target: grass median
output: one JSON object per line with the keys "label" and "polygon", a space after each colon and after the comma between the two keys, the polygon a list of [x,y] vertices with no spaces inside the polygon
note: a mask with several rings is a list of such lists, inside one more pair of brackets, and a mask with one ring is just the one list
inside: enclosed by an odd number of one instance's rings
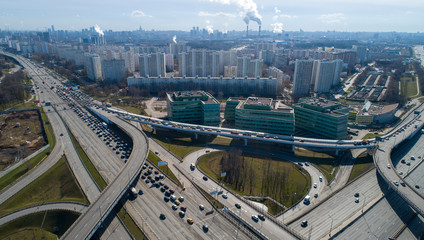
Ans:
{"label": "grass median", "polygon": [[372,156],[365,153],[363,154],[362,154],[355,159],[355,162],[348,180],[348,182],[352,181],[365,172],[375,167],[374,166],[373,158]]}
{"label": "grass median", "polygon": [[38,178],[0,205],[0,217],[11,212],[27,207],[47,203],[61,201],[66,201],[79,202],[87,205],[88,202],[78,185],[72,174],[65,157],[62,157],[55,165]]}
{"label": "grass median", "polygon": [[96,183],[98,187],[99,187],[101,191],[106,188],[107,184],[94,165],[90,160],[83,149],[82,148],[79,143],[73,135],[74,134],[70,133],[71,138],[74,145],[81,159],[87,170]]}
{"label": "grass median", "polygon": [[162,166],[158,167],[158,163],[162,161],[162,159],[161,159],[151,151],[149,149],[148,161],[149,161],[160,169],[166,174],[167,174],[169,178],[173,180],[180,186],[182,186],[180,182],[176,176],[174,174],[168,167],[167,165]]}

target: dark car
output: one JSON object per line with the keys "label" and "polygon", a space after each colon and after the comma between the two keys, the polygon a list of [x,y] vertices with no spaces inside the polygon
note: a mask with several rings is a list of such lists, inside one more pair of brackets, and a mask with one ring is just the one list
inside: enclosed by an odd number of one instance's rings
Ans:
{"label": "dark car", "polygon": [[165,214],[161,213],[160,216],[161,221],[162,220],[166,219],[166,218]]}
{"label": "dark car", "polygon": [[306,221],[305,219],[303,222],[302,220],[301,227],[307,227],[308,223],[307,219]]}
{"label": "dark car", "polygon": [[203,180],[206,181],[209,179],[205,176],[203,176]]}
{"label": "dark car", "polygon": [[265,219],[264,215],[260,214],[258,214],[258,218],[263,221],[265,220]]}
{"label": "dark car", "polygon": [[241,207],[241,205],[237,203],[235,205],[236,208],[240,209]]}

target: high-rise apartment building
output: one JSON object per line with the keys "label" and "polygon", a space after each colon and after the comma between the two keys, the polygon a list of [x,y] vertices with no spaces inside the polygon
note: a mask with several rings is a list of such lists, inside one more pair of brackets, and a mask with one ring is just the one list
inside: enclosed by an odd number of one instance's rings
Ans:
{"label": "high-rise apartment building", "polygon": [[180,76],[193,77],[197,76],[202,77],[206,77],[208,76],[215,77],[219,76],[219,53],[215,51],[201,50],[194,49],[187,53],[183,52],[179,54],[179,62],[178,60],[179,66]]}
{"label": "high-rise apartment building", "polygon": [[257,77],[261,77],[262,76],[263,66],[263,60],[259,59],[252,59],[248,56],[242,56],[237,58],[237,77],[250,77],[252,78]]}
{"label": "high-rise apartment building", "polygon": [[112,60],[106,60],[102,61],[102,70],[103,78],[104,82],[110,83],[117,82],[121,82],[125,77],[126,68],[125,67],[125,61],[123,60],[114,59]]}
{"label": "high-rise apartment building", "polygon": [[157,52],[159,53],[145,54],[141,55],[139,58],[139,71],[141,76],[143,76],[148,77],[146,76],[160,77],[160,76],[164,77],[166,72],[165,58],[165,54],[163,53]]}
{"label": "high-rise apartment building", "polygon": [[85,59],[85,63],[84,64],[87,71],[87,75],[89,79],[93,80],[97,80],[96,81],[102,78],[102,73],[100,57],[96,54],[85,53],[84,55]]}
{"label": "high-rise apartment building", "polygon": [[296,60],[295,67],[294,77],[293,82],[293,94],[298,95],[307,95],[311,86],[313,72],[314,64],[314,60]]}

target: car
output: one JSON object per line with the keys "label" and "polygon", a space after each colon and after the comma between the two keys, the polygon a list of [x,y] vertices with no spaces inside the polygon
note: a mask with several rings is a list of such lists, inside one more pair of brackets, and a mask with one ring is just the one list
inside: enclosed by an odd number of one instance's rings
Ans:
{"label": "car", "polygon": [[139,195],[143,195],[144,194],[143,190],[140,189],[138,193]]}
{"label": "car", "polygon": [[411,160],[415,160],[415,156],[411,156],[410,158]]}
{"label": "car", "polygon": [[301,227],[307,227],[308,223],[308,222],[309,221],[305,220],[301,222]]}
{"label": "car", "polygon": [[388,164],[387,167],[389,170],[391,168],[390,164]]}
{"label": "car", "polygon": [[171,201],[175,201],[176,200],[176,196],[175,195],[171,195],[170,197]]}
{"label": "car", "polygon": [[228,196],[227,194],[223,194],[222,196],[225,200],[226,198],[227,200]]}
{"label": "car", "polygon": [[203,180],[206,181],[209,179],[205,176],[203,176]]}
{"label": "car", "polygon": [[305,162],[305,166],[309,166],[309,163],[307,162]]}
{"label": "car", "polygon": [[359,203],[359,198],[355,198],[355,203]]}
{"label": "car", "polygon": [[354,197],[359,197],[360,194],[357,192],[354,194]]}
{"label": "car", "polygon": [[206,224],[204,224],[202,228],[203,228],[204,232],[207,232],[208,230],[208,225]]}
{"label": "car", "polygon": [[421,187],[419,185],[415,185],[415,188],[419,189]]}
{"label": "car", "polygon": [[399,182],[397,181],[393,181],[393,183],[397,186],[399,186]]}
{"label": "car", "polygon": [[63,136],[63,133],[60,133],[60,136]]}
{"label": "car", "polygon": [[256,215],[252,215],[251,217],[253,221],[257,222],[259,220],[257,216]]}
{"label": "car", "polygon": [[322,182],[323,181],[323,177],[321,176],[319,176],[319,181]]}
{"label": "car", "polygon": [[180,204],[179,200],[175,200],[174,202],[176,205],[180,205]]}
{"label": "car", "polygon": [[190,218],[187,218],[187,222],[190,224],[193,224],[194,222],[194,220]]}
{"label": "car", "polygon": [[155,154],[158,155],[160,153],[156,151]]}
{"label": "car", "polygon": [[317,183],[314,183],[313,186],[315,188],[317,188]]}
{"label": "car", "polygon": [[236,208],[240,209],[241,207],[241,205],[237,203],[235,205]]}
{"label": "car", "polygon": [[318,194],[316,192],[314,195],[314,198],[318,198]]}
{"label": "car", "polygon": [[263,221],[265,221],[265,219],[264,215],[260,214],[258,214],[258,218]]}
{"label": "car", "polygon": [[179,207],[175,204],[173,204],[172,207],[173,210],[177,210],[178,208]]}
{"label": "car", "polygon": [[406,186],[405,182],[401,182],[400,184],[404,187]]}
{"label": "car", "polygon": [[303,164],[299,162],[298,163],[299,166],[303,166]]}
{"label": "car", "polygon": [[169,202],[170,200],[171,199],[167,196],[165,196],[164,199],[165,202]]}
{"label": "car", "polygon": [[145,181],[146,184],[150,183],[150,181],[151,180],[147,179]]}
{"label": "car", "polygon": [[184,200],[184,197],[182,196],[181,196],[177,199],[181,202],[185,201]]}
{"label": "car", "polygon": [[161,220],[167,219],[166,218],[165,214],[161,213],[159,217],[160,217]]}
{"label": "car", "polygon": [[402,158],[401,163],[405,163],[406,162],[404,158],[403,160]]}
{"label": "car", "polygon": [[407,162],[406,165],[409,166],[412,164],[409,162]]}
{"label": "car", "polygon": [[180,211],[179,214],[179,215],[182,219],[185,215],[185,212],[184,211]]}

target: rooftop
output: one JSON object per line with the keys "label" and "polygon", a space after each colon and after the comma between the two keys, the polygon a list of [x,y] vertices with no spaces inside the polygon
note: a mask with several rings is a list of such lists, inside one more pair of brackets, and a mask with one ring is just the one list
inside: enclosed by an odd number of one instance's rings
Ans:
{"label": "rooftop", "polygon": [[167,93],[169,101],[201,101],[206,104],[219,104],[219,102],[211,95],[210,94],[203,91],[178,91],[176,92],[169,92]]}

